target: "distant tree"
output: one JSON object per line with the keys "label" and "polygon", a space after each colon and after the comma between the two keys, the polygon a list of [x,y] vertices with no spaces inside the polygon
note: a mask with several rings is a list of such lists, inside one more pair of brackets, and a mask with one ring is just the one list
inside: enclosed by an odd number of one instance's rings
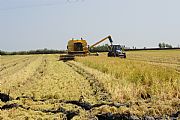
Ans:
{"label": "distant tree", "polygon": [[172,48],[172,45],[168,44],[166,44],[166,48]]}
{"label": "distant tree", "polygon": [[162,48],[162,43],[160,43],[158,44],[159,48]]}
{"label": "distant tree", "polygon": [[6,52],[0,50],[0,55],[6,55]]}
{"label": "distant tree", "polygon": [[164,43],[160,43],[158,44],[159,48],[172,48],[172,45],[168,44],[166,44],[163,42]]}
{"label": "distant tree", "polygon": [[166,45],[163,41],[162,46],[163,49],[164,47],[165,49]]}

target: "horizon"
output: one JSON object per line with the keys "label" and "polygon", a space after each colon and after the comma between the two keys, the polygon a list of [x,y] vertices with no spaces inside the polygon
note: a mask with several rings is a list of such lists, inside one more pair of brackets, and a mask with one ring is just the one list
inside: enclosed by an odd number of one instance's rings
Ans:
{"label": "horizon", "polygon": [[[150,47],[138,48],[134,46],[132,47],[125,47],[125,50],[136,50],[134,51],[139,50],[179,50],[180,48],[180,46],[170,48],[166,47],[164,48],[154,47]],[[9,53],[16,52],[28,52],[33,51],[42,50],[42,51],[46,49],[47,50],[57,51],[55,50],[59,51],[63,51],[61,52],[68,50],[66,49],[51,49],[45,48],[41,48],[39,49],[35,49],[23,50],[9,51],[1,50],[0,48],[0,52],[5,52]],[[99,46],[101,46],[100,44]]]}

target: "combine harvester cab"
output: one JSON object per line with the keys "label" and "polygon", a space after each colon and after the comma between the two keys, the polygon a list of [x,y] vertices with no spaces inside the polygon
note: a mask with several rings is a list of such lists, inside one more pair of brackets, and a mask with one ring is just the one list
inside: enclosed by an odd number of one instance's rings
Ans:
{"label": "combine harvester cab", "polygon": [[67,50],[67,54],[63,55],[60,55],[59,61],[60,60],[66,61],[70,60],[74,60],[75,58],[75,56],[87,56],[89,52],[88,50],[88,46],[86,40],[83,40],[81,37],[81,40],[75,40],[73,39],[68,41]]}

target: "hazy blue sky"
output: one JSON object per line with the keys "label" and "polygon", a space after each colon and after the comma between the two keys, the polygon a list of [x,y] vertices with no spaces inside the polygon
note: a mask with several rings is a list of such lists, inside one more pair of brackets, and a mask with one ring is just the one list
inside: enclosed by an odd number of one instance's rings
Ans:
{"label": "hazy blue sky", "polygon": [[139,47],[157,47],[159,42],[165,42],[177,47],[180,42],[180,0],[0,0],[0,49],[9,51],[20,50],[25,50],[46,48],[51,49],[65,49],[68,40],[72,38],[80,38],[82,37],[87,40],[89,44],[91,44],[107,36],[108,35],[112,35],[114,42],[118,44],[123,44],[130,47],[134,46]]}

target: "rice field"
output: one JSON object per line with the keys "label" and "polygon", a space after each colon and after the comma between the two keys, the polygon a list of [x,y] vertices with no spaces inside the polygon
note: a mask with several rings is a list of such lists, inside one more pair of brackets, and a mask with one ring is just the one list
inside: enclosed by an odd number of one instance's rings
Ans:
{"label": "rice field", "polygon": [[[67,61],[69,62],[58,61],[59,55],[30,55],[0,56],[0,115],[0,119],[10,120],[13,119],[39,119],[37,120],[46,119],[63,119],[72,120],[89,119],[120,119],[138,119],[154,118],[161,119],[165,118],[174,119],[172,118],[178,119],[180,108],[180,50],[170,50],[166,51],[135,51],[127,52],[127,59],[113,58],[108,58],[104,53],[99,56],[76,57],[75,61]],[[3,96],[8,96],[8,100],[4,100]]]}
{"label": "rice field", "polygon": [[[78,58],[75,60],[87,66],[98,70],[105,74],[111,75],[111,79],[102,79],[101,83],[102,82],[111,94],[114,101],[122,102],[126,102],[128,101],[133,103],[135,107],[129,108],[131,112],[141,115],[143,114],[152,113],[155,115],[159,115],[171,113],[174,111],[179,111],[180,105],[179,98],[180,100],[180,77],[179,68],[180,60],[179,62],[180,56],[180,51],[134,51],[130,52],[127,52],[127,59],[112,58],[108,58],[104,55],[97,57],[90,57]],[[139,102],[143,104],[143,107],[136,106],[136,102]],[[172,66],[173,63],[173,68]]]}

